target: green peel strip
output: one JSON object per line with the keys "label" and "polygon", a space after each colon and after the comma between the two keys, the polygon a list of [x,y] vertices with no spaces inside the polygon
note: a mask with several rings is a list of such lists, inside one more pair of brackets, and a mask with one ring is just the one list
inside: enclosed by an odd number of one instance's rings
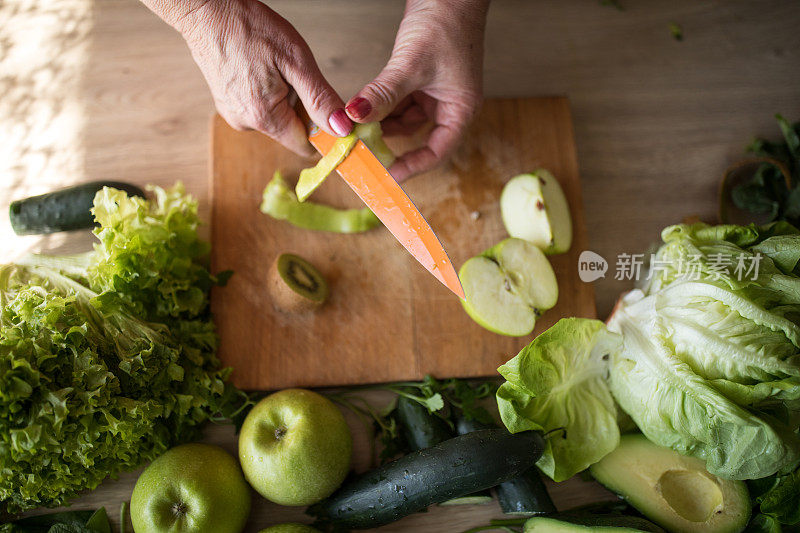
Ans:
{"label": "green peel strip", "polygon": [[339,209],[325,205],[308,202],[301,203],[298,198],[289,188],[279,171],[276,171],[272,179],[263,192],[263,198],[260,210],[264,213],[278,220],[284,220],[299,228],[337,233],[358,233],[370,230],[380,225],[380,221],[369,208],[355,209]]}
{"label": "green peel strip", "polygon": [[299,201],[304,202],[324,181],[329,174],[334,171],[339,164],[345,159],[355,145],[358,139],[355,133],[352,133],[345,137],[337,139],[328,153],[323,156],[314,167],[303,169],[300,174],[295,190]]}
{"label": "green peel strip", "polygon": [[395,157],[384,141],[382,135],[382,131],[379,121],[365,124],[357,124],[350,135],[337,139],[329,152],[322,157],[315,166],[301,171],[295,190],[298,200],[303,203],[325,180],[330,173],[334,171],[349,154],[358,140],[362,140],[383,166],[388,168],[395,161]]}

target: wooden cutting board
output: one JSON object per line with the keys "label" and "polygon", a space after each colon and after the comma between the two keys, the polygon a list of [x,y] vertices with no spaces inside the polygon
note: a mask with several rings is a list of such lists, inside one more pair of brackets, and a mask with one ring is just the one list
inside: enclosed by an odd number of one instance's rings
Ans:
{"label": "wooden cutting board", "polygon": [[[217,115],[212,122],[211,196],[212,200],[212,267],[215,271],[231,269],[235,272],[227,287],[213,291],[212,306],[221,341],[220,358],[235,369],[232,379],[237,386],[248,390],[347,385],[418,379],[429,373],[439,377],[473,377],[490,375],[534,337],[510,338],[489,332],[470,320],[453,295],[417,263],[383,227],[358,235],[341,235],[303,230],[264,215],[258,209],[263,188],[278,168],[292,185],[301,169],[311,164],[256,132],[236,132]],[[559,179],[571,206],[575,238],[570,253],[550,257],[559,281],[559,302],[537,323],[536,335],[564,316],[595,317],[593,288],[577,278],[578,255],[587,247],[580,186],[568,100],[562,97],[488,100],[449,166],[406,182],[404,188],[437,233],[457,269],[464,262],[507,236],[500,217],[499,198],[503,185],[511,177],[544,166]],[[330,282],[331,299],[315,313],[288,315],[275,309],[266,291],[267,272],[277,254],[292,252],[312,261]],[[339,177],[333,174],[313,196],[312,201],[343,207],[363,206]],[[398,152],[408,148],[415,140],[388,144]]]}

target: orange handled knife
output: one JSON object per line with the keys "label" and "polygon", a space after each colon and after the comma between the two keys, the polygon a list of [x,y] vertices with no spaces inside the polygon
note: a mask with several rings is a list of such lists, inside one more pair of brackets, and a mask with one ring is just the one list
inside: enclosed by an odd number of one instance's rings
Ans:
{"label": "orange handled knife", "polygon": [[[364,143],[359,139],[349,154],[336,168],[341,177],[415,259],[443,284],[461,299],[465,298],[462,286],[454,268],[442,245],[428,223],[411,200],[391,175]],[[312,145],[324,155],[330,150],[337,138],[312,124],[309,139]]]}

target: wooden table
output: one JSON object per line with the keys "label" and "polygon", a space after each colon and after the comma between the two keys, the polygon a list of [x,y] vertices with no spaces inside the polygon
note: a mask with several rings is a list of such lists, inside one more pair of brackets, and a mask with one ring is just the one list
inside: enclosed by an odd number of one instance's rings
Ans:
{"label": "wooden table", "polygon": [[[490,96],[569,95],[572,107],[591,248],[608,259],[613,270],[596,284],[599,315],[605,316],[616,297],[630,283],[612,279],[617,254],[642,252],[657,239],[661,228],[693,213],[711,221],[714,215],[716,183],[724,167],[738,158],[753,135],[778,136],[773,114],[779,112],[794,120],[800,116],[800,5],[796,0],[775,1],[621,0],[623,11],[589,0],[583,2],[495,0],[490,11],[486,46],[485,93]],[[207,89],[179,36],[133,0],[54,0],[49,2],[3,1],[0,5],[0,197],[2,211],[12,199],[88,179],[117,179],[166,185],[181,179],[203,202],[203,213],[207,214],[208,121],[213,109]],[[268,2],[304,34],[329,80],[346,99],[380,70],[389,55],[402,8],[400,0],[276,0]],[[437,509],[384,529],[388,531],[460,531],[500,515],[495,505],[468,509]],[[0,257],[8,261],[28,250],[72,250],[90,245],[90,238],[60,235],[44,238],[14,238],[5,215],[0,218]],[[75,507],[117,506],[129,497],[136,475],[130,473],[75,502]],[[558,505],[565,508],[603,493],[594,484],[573,480],[552,489]],[[300,514],[254,501],[253,529]],[[232,449],[236,441],[229,427],[211,427],[207,438]],[[670,36],[669,23],[680,24],[685,38],[680,43]],[[364,455],[363,432],[357,433],[357,454]]]}

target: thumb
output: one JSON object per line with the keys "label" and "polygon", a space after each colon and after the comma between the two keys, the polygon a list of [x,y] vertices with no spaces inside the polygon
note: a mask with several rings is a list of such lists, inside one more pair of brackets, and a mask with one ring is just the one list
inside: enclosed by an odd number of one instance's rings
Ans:
{"label": "thumb", "polygon": [[415,89],[408,73],[393,66],[387,65],[375,79],[364,87],[357,95],[350,99],[345,109],[350,118],[355,121],[361,123],[380,121],[390,114],[404,98]]}
{"label": "thumb", "polygon": [[284,69],[282,73],[288,83],[292,86],[312,121],[317,125],[332,135],[343,136],[347,135],[351,132],[353,124],[344,111],[344,103],[324,77],[309,50],[308,56],[301,61]]}

